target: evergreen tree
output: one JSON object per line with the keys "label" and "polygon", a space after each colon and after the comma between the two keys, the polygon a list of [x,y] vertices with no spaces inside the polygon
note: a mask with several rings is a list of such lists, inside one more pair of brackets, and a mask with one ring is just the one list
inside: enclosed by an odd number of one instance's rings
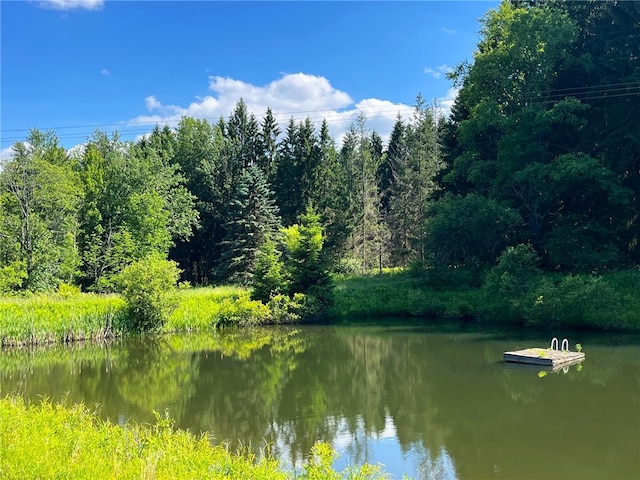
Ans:
{"label": "evergreen tree", "polygon": [[292,116],[289,121],[285,133],[284,138],[280,142],[278,151],[279,161],[275,175],[274,186],[276,200],[282,219],[284,225],[292,225],[296,219],[302,204],[301,170],[296,153],[297,136],[298,129]]}
{"label": "evergreen tree", "polygon": [[318,165],[317,184],[315,192],[311,197],[311,203],[316,206],[325,226],[326,244],[326,249],[335,261],[342,251],[350,232],[349,220],[350,200],[350,194],[346,182],[346,173],[335,145],[335,141],[329,133],[328,124],[325,119],[321,126],[319,137],[320,160]]}
{"label": "evergreen tree", "polygon": [[268,302],[272,296],[288,291],[282,258],[282,253],[278,250],[276,242],[268,237],[259,250],[257,255],[252,285],[252,298],[264,302]]}
{"label": "evergreen tree", "polygon": [[226,124],[222,119],[213,126],[206,121],[186,117],[181,120],[176,130],[176,142],[173,163],[179,166],[186,179],[186,185],[190,193],[196,197],[196,207],[200,221],[200,227],[193,230],[193,235],[188,241],[179,239],[169,256],[178,263],[186,280],[198,284],[207,284],[213,277],[213,270],[219,259],[219,251],[214,247],[221,242],[225,235],[224,214],[231,194],[228,170],[228,147],[226,137]]}
{"label": "evergreen tree", "polygon": [[356,146],[349,154],[352,169],[350,177],[354,188],[351,216],[352,228],[351,232],[350,247],[348,254],[352,259],[357,259],[363,272],[373,268],[381,268],[386,237],[385,226],[382,221],[380,195],[376,175],[382,162],[382,143],[379,136],[374,132],[369,136],[366,130],[366,117],[361,113],[356,122],[355,131]]}
{"label": "evergreen tree", "polygon": [[278,232],[280,225],[278,211],[261,169],[256,166],[250,166],[244,172],[235,190],[233,198],[230,203],[227,224],[227,234],[222,244],[220,278],[234,282],[249,284],[253,276],[259,251],[264,244]]}
{"label": "evergreen tree", "polygon": [[320,302],[321,307],[326,307],[332,304],[332,283],[328,268],[327,257],[323,250],[324,240],[323,228],[321,223],[320,216],[310,204],[299,218],[299,223],[284,229],[284,241],[286,248],[285,265],[288,281],[289,294],[300,293],[311,296]]}
{"label": "evergreen tree", "polygon": [[266,113],[261,126],[260,138],[261,150],[258,160],[258,165],[262,170],[268,182],[272,182],[274,178],[278,163],[278,137],[281,132],[271,109],[267,108]]}
{"label": "evergreen tree", "polygon": [[416,227],[411,223],[409,214],[411,203],[415,201],[411,194],[407,181],[409,165],[409,153],[407,128],[402,119],[398,118],[393,128],[387,149],[384,162],[378,172],[379,177],[378,181],[381,191],[381,208],[384,220],[390,233],[390,260],[393,265],[405,266],[411,257],[410,242],[412,229]]}

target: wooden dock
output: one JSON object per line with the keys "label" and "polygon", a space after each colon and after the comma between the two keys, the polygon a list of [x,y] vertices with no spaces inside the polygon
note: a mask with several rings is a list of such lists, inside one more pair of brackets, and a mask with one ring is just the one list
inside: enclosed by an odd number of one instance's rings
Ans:
{"label": "wooden dock", "polygon": [[585,354],[581,352],[575,352],[567,350],[559,350],[548,348],[529,348],[523,350],[504,352],[503,358],[505,362],[512,362],[537,365],[551,367],[559,367],[571,365],[582,362],[585,358]]}

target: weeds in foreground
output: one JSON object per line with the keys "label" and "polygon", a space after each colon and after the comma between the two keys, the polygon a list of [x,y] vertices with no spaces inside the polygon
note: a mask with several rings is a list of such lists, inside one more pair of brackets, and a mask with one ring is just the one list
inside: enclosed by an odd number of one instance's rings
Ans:
{"label": "weeds in foreground", "polygon": [[0,399],[0,471],[4,480],[26,480],[43,478],[110,479],[152,478],[157,480],[183,478],[276,480],[296,478],[303,480],[338,479],[369,480],[386,478],[378,467],[367,465],[337,472],[330,467],[335,454],[327,444],[316,444],[302,472],[298,475],[284,470],[276,459],[268,455],[259,458],[249,451],[233,452],[223,445],[211,446],[207,435],[196,437],[187,431],[174,429],[172,420],[157,414],[155,425],[126,424],[122,426],[99,420],[95,414],[82,405],[54,404],[46,400],[37,405],[25,403],[19,396]]}

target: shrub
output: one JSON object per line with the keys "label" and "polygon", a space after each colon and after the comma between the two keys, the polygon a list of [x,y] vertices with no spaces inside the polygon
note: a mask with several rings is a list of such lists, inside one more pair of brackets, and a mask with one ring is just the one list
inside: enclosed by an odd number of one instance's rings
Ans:
{"label": "shrub", "polygon": [[615,328],[623,326],[622,315],[622,307],[619,296],[604,277],[588,275],[569,275],[562,278],[558,284],[546,279],[536,291],[536,297],[533,305],[528,310],[528,318],[531,322],[551,326],[557,325],[602,328]]}
{"label": "shrub", "polygon": [[175,262],[166,260],[155,256],[151,256],[128,265],[118,276],[118,282],[127,305],[128,314],[124,330],[131,332],[143,332],[161,328],[174,308],[173,299],[171,293],[175,286],[180,272]]}
{"label": "shrub", "polygon": [[540,260],[538,254],[532,246],[527,244],[519,244],[519,245],[507,247],[500,256],[497,263],[486,276],[484,290],[487,295],[487,303],[494,305],[497,316],[504,315],[522,317],[527,316],[525,311],[533,302],[533,293],[539,282],[541,272],[538,266]]}

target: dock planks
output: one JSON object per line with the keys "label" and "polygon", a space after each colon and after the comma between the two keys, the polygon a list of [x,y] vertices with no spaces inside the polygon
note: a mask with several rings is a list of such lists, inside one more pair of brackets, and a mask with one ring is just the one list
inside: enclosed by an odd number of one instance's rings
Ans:
{"label": "dock planks", "polygon": [[523,350],[504,352],[503,360],[507,362],[513,362],[537,365],[553,367],[560,367],[566,365],[571,365],[583,361],[586,355],[581,352],[575,352],[566,350],[562,351],[549,348],[529,348]]}

